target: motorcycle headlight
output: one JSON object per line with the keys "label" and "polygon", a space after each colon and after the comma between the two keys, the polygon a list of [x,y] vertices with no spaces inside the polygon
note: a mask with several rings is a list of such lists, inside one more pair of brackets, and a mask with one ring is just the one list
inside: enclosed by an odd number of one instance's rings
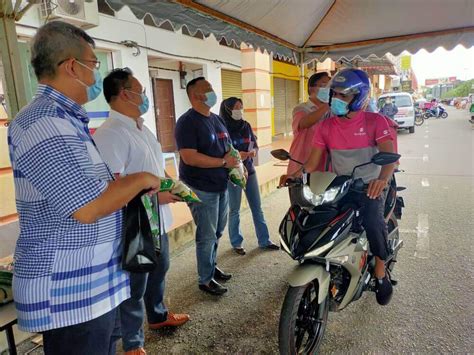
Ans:
{"label": "motorcycle headlight", "polygon": [[306,186],[303,187],[303,195],[306,200],[315,206],[317,206],[321,205],[325,203],[331,202],[335,200],[342,188],[342,186],[335,187],[327,190],[322,194],[315,194],[312,192],[310,187],[306,185]]}

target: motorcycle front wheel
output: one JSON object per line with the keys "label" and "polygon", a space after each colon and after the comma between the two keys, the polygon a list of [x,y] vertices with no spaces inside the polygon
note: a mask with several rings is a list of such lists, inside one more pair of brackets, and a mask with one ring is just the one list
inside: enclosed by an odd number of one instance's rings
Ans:
{"label": "motorcycle front wheel", "polygon": [[443,112],[441,115],[442,118],[445,119],[448,117],[448,113],[447,112]]}
{"label": "motorcycle front wheel", "polygon": [[327,296],[321,304],[318,303],[318,291],[319,285],[315,282],[311,282],[303,286],[288,288],[282,308],[279,327],[279,350],[281,355],[308,354],[313,354],[317,353],[322,341],[326,327],[329,309],[329,300]]}
{"label": "motorcycle front wheel", "polygon": [[424,122],[424,118],[420,115],[421,116],[416,116],[415,119],[415,125],[417,126],[421,126]]}

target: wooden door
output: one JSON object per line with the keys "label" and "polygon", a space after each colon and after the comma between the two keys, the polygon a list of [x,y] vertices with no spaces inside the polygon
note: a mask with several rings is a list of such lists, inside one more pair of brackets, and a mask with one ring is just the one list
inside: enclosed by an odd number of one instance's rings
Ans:
{"label": "wooden door", "polygon": [[174,134],[176,124],[173,87],[173,81],[166,79],[153,79],[154,98],[155,108],[155,116],[157,131],[157,137],[161,144],[163,152],[176,152],[176,147]]}

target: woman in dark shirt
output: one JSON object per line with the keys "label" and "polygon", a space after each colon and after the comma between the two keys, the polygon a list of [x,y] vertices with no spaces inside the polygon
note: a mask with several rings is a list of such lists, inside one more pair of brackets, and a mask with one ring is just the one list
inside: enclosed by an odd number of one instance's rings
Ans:
{"label": "woman in dark shirt", "polygon": [[[241,100],[235,97],[231,97],[223,101],[220,107],[220,117],[223,119],[231,138],[233,146],[239,151],[244,165],[248,172],[248,178],[245,192],[252,215],[259,247],[266,250],[278,250],[279,247],[270,241],[268,229],[261,206],[259,187],[253,160],[256,155],[258,147],[256,142],[256,138],[249,123],[243,119],[243,105]],[[232,246],[235,252],[241,255],[245,255],[246,251],[242,246],[243,240],[242,232],[240,228],[240,210],[242,195],[242,189],[229,181],[228,185],[229,201],[229,233]]]}

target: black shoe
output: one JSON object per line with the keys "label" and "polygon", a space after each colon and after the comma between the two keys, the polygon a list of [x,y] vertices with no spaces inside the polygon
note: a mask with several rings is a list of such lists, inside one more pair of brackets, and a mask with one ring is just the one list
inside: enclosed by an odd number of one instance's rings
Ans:
{"label": "black shoe", "polygon": [[387,276],[386,276],[382,279],[376,279],[376,299],[379,305],[387,305],[390,301],[392,297],[393,291],[392,283],[391,282]]}
{"label": "black shoe", "polygon": [[217,282],[213,279],[212,279],[209,284],[210,285],[199,285],[199,289],[203,291],[213,295],[220,296],[227,292],[227,288],[224,287]]}
{"label": "black shoe", "polygon": [[270,242],[270,244],[266,246],[262,247],[261,248],[261,249],[266,250],[274,251],[275,250],[280,250],[279,246],[278,246],[272,242]]}
{"label": "black shoe", "polygon": [[236,247],[232,249],[234,250],[234,252],[238,254],[244,256],[242,255],[246,255],[246,250],[242,247]]}
{"label": "black shoe", "polygon": [[217,280],[223,281],[227,281],[231,279],[232,278],[232,274],[223,272],[223,271],[216,266],[215,269],[214,274],[214,278]]}

